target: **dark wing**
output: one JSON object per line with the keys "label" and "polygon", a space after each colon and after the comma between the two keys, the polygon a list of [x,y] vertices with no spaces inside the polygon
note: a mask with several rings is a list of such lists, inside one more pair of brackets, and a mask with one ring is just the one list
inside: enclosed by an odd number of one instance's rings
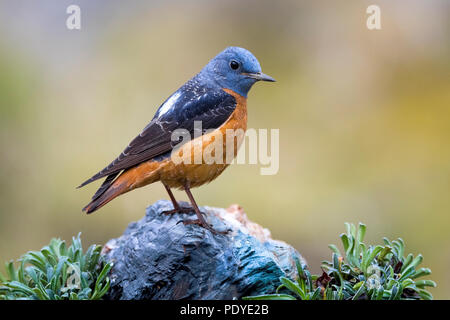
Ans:
{"label": "dark wing", "polygon": [[[203,131],[220,127],[230,116],[233,112],[236,106],[236,101],[233,96],[220,89],[215,89],[197,88],[193,91],[188,82],[170,97],[158,110],[154,118],[136,138],[132,140],[126,149],[112,162],[109,165],[79,186],[81,187],[105,176],[117,175],[121,171],[130,168],[155,157],[171,151],[178,143],[171,140],[171,135],[174,130],[182,128],[188,130],[192,137],[194,132],[194,121],[202,121],[202,127]],[[176,99],[170,100],[176,95]]]}

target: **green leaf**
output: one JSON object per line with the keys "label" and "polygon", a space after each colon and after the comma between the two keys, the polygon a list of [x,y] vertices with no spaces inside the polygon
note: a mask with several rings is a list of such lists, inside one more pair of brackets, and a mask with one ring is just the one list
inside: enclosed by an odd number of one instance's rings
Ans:
{"label": "green leaf", "polygon": [[26,262],[22,261],[21,262],[17,271],[18,281],[24,283],[26,282],[24,273],[25,263]]}
{"label": "green leaf", "polygon": [[415,271],[417,272],[410,277],[413,279],[415,279],[421,277],[426,276],[431,274],[431,270],[428,268],[422,268],[417,271]]}
{"label": "green leaf", "polygon": [[109,263],[107,263],[104,267],[101,272],[97,278],[95,286],[96,288],[100,287],[100,285],[105,278],[111,269],[112,267],[113,266]]}
{"label": "green leaf", "polygon": [[23,293],[26,294],[31,294],[32,296],[33,292],[32,289],[26,285],[20,282],[16,281],[11,281],[6,284],[6,286],[14,290],[14,291],[18,291]]}
{"label": "green leaf", "polygon": [[359,223],[359,226],[357,235],[357,239],[359,242],[363,242],[365,236],[366,230],[366,225],[362,223]]}
{"label": "green leaf", "polygon": [[17,281],[17,274],[14,268],[14,266],[13,261],[8,262],[10,263],[6,263],[6,267],[9,279],[12,281]]}
{"label": "green leaf", "polygon": [[320,298],[321,288],[319,287],[317,288],[316,288],[310,298],[310,300],[318,300]]}
{"label": "green leaf", "polygon": [[339,250],[335,245],[331,244],[328,247],[338,256],[342,257],[342,255]]}
{"label": "green leaf", "polygon": [[436,283],[434,281],[430,280],[418,280],[420,281],[416,281],[416,285],[417,287],[422,289],[427,286],[430,287],[436,287]]}
{"label": "green leaf", "polygon": [[420,289],[419,291],[418,289],[418,293],[420,297],[424,300],[432,300],[433,298],[433,296],[427,291],[423,289]]}
{"label": "green leaf", "polygon": [[383,288],[379,288],[381,289],[375,290],[375,299],[378,300],[382,300],[383,298],[383,297],[385,290]]}
{"label": "green leaf", "polygon": [[108,278],[107,277],[106,282],[104,286],[97,295],[97,297],[95,298],[99,299],[105,295],[108,291],[110,287],[110,279]]}
{"label": "green leaf", "polygon": [[355,286],[354,288],[357,289],[357,290],[353,297],[352,296],[352,300],[357,300],[365,291],[365,283],[363,280],[356,285]]}
{"label": "green leaf", "polygon": [[386,245],[387,246],[384,246],[382,251],[379,254],[377,258],[378,262],[382,262],[389,253],[391,253],[392,249],[390,246]]}
{"label": "green leaf", "polygon": [[423,256],[420,254],[412,261],[411,266],[413,266],[415,268],[422,263],[423,260]]}
{"label": "green leaf", "polygon": [[402,280],[408,278],[414,274],[415,272],[414,268],[411,264],[406,270],[405,269],[401,275],[400,280]]}
{"label": "green leaf", "polygon": [[402,284],[399,284],[395,286],[395,290],[393,290],[391,294],[392,300],[399,300],[401,297],[402,291],[403,293],[403,289],[401,285]]}
{"label": "green leaf", "polygon": [[337,254],[333,253],[332,255],[333,267],[338,273],[340,268],[339,258]]}
{"label": "green leaf", "polygon": [[401,269],[401,273],[402,272],[410,265],[413,260],[413,255],[410,253],[404,260],[403,262],[402,260],[403,264]]}
{"label": "green leaf", "polygon": [[347,252],[348,248],[349,250],[350,245],[348,237],[346,234],[341,234],[340,237],[343,244],[344,251]]}
{"label": "green leaf", "polygon": [[362,270],[366,275],[368,266],[371,264],[374,259],[376,255],[382,251],[383,247],[382,247],[378,245],[374,248],[372,250],[369,254],[364,257],[363,258],[362,266]]}
{"label": "green leaf", "polygon": [[303,300],[306,300],[306,296],[305,293],[296,283],[285,277],[280,277],[280,281],[287,289],[296,294]]}
{"label": "green leaf", "polygon": [[413,280],[409,278],[406,279],[401,282],[402,287],[405,289],[409,288],[411,289],[415,289],[415,284],[414,280]]}
{"label": "green leaf", "polygon": [[40,281],[39,278],[39,274],[42,272],[34,266],[30,266],[26,268],[26,272],[27,274],[33,281],[34,282],[33,285],[35,285]]}
{"label": "green leaf", "polygon": [[45,256],[41,253],[39,252],[35,252],[31,251],[24,255],[24,259],[26,259],[26,262],[32,264],[44,272],[46,269],[46,260]]}
{"label": "green leaf", "polygon": [[[307,286],[308,291],[313,291],[313,282],[311,274],[308,270],[304,270],[304,271],[306,278],[307,285],[308,287]],[[306,291],[306,287],[304,290]]]}
{"label": "green leaf", "polygon": [[303,278],[305,276],[304,273],[304,268],[301,263],[297,257],[294,257],[294,260],[296,265],[297,271],[299,278]]}

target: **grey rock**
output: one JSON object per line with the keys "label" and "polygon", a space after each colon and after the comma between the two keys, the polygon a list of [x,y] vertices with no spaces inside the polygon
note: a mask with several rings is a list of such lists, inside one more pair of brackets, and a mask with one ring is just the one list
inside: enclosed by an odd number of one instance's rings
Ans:
{"label": "grey rock", "polygon": [[[121,237],[111,240],[104,246],[103,253],[108,261],[114,262],[111,274],[111,287],[107,299],[204,299],[238,299],[244,296],[274,292],[279,284],[279,277],[283,275],[293,278],[296,276],[295,257],[305,263],[300,254],[293,248],[284,242],[271,239],[269,231],[248,220],[245,214],[239,206],[235,205],[226,210],[217,208],[203,207],[199,209],[206,214],[206,219],[217,231],[230,230],[226,235],[214,234],[198,225],[184,225],[181,221],[185,219],[196,219],[195,213],[185,214],[163,215],[162,211],[172,209],[172,203],[161,200],[147,208],[145,216],[140,221],[131,223]],[[189,205],[182,202],[183,207]]]}

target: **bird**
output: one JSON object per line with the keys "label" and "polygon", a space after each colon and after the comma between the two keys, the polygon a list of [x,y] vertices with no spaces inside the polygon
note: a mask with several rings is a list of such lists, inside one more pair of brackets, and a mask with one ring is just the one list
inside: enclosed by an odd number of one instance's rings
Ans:
{"label": "bird", "polygon": [[[180,148],[189,152],[188,156],[195,157],[212,143],[218,135],[225,137],[226,130],[247,130],[247,96],[249,91],[257,81],[275,82],[275,79],[263,73],[259,61],[251,52],[244,48],[231,46],[226,48],[207,63],[200,72],[189,80],[165,100],[157,110],[153,118],[137,137],[133,139],[121,154],[103,169],[77,187],[83,187],[99,179],[105,179],[88,204],[81,210],[89,214],[101,208],[115,198],[134,189],[159,181],[163,184],[173,205],[173,210],[166,210],[164,214],[187,213],[195,212],[197,218],[183,221],[185,225],[194,224],[217,233],[205,220],[192,194],[191,189],[212,181],[223,172],[230,163],[208,163],[204,161],[189,163],[174,161],[172,156],[173,152],[179,152]],[[171,189],[185,190],[192,207],[183,207],[176,200]],[[181,128],[190,134],[191,140],[184,142],[173,138],[172,134]],[[242,137],[233,143],[234,152],[231,157],[235,157],[242,141]],[[201,133],[194,127],[197,122],[201,122]],[[200,149],[193,147],[200,145]]]}

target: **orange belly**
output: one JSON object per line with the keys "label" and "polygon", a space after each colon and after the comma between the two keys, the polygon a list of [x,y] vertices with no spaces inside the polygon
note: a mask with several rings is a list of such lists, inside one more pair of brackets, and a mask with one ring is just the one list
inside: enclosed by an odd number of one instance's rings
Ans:
{"label": "orange belly", "polygon": [[[227,129],[237,130],[241,129],[244,133],[247,126],[247,119],[246,98],[241,96],[231,90],[223,89],[228,93],[234,96],[237,103],[236,108],[229,118],[222,126],[183,145],[178,152],[191,159],[191,163],[178,162],[174,162],[171,157],[159,162],[152,160],[143,163],[133,168],[126,171],[116,180],[117,184],[126,183],[128,188],[125,192],[157,181],[161,181],[169,187],[183,189],[186,183],[189,183],[190,187],[198,187],[213,180],[221,174],[229,164],[229,160],[227,163],[226,137]],[[204,157],[202,157],[206,150],[211,150],[213,144],[215,140],[219,135],[222,137],[223,145],[223,157],[221,163],[205,163]],[[228,154],[228,160],[234,158],[245,136],[241,135],[234,138],[233,149]],[[194,161],[196,159],[200,159],[202,162]],[[201,151],[201,155],[197,154]],[[214,155],[214,151],[210,154]]]}

